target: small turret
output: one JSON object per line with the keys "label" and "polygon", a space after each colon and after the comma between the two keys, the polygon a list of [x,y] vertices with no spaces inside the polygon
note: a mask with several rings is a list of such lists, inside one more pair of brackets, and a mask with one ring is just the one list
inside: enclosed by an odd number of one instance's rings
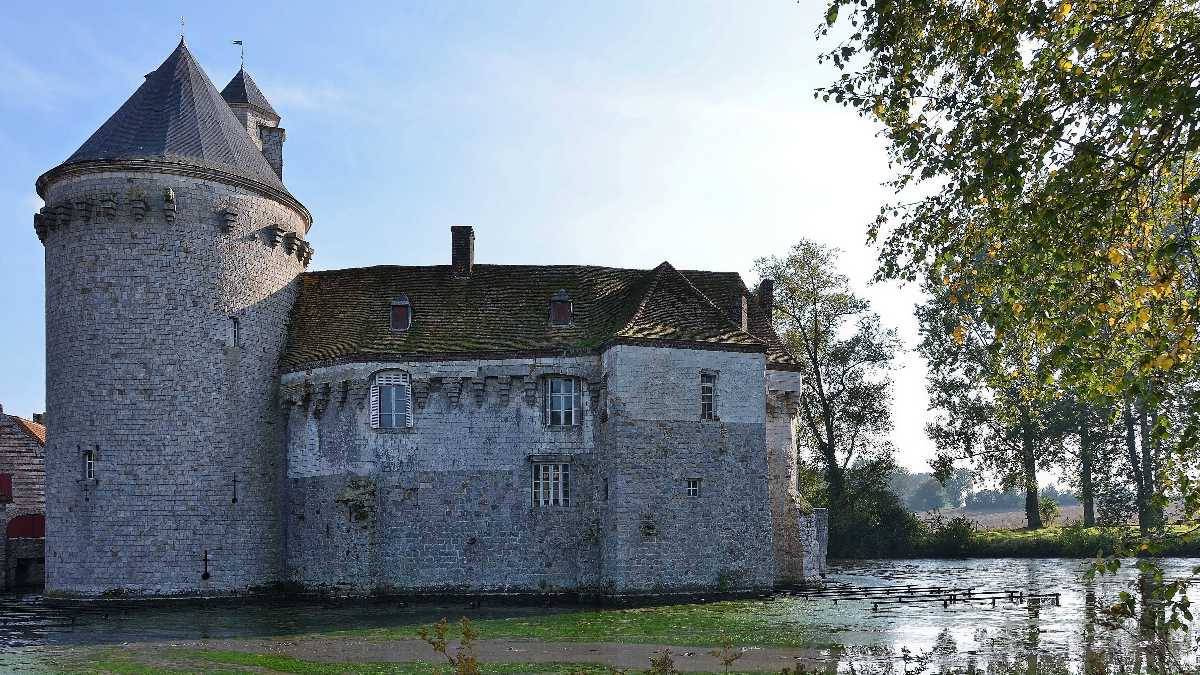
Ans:
{"label": "small turret", "polygon": [[243,65],[220,93],[277,175],[282,179],[283,169],[282,146],[286,136],[285,129],[279,126],[281,119],[252,78]]}

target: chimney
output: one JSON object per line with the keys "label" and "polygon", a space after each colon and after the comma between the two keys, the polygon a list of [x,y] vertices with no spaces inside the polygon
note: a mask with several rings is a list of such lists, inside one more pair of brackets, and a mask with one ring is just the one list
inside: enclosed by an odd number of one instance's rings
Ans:
{"label": "chimney", "polygon": [[45,413],[33,413],[32,417],[32,421],[36,423],[44,425],[45,423]]}
{"label": "chimney", "polygon": [[741,330],[748,331],[748,300],[745,294],[739,293],[733,300],[729,308],[729,317],[732,322],[739,326]]}
{"label": "chimney", "polygon": [[474,234],[472,226],[452,226],[452,275],[459,277],[470,276],[473,270],[474,258]]}
{"label": "chimney", "polygon": [[765,278],[760,281],[758,288],[757,298],[760,305],[765,312],[769,320],[773,320],[774,286],[774,281],[770,278]]}

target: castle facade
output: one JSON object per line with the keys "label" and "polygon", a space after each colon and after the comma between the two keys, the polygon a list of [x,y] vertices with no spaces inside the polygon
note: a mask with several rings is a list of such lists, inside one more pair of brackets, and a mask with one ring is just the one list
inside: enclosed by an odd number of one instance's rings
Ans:
{"label": "castle facade", "polygon": [[312,215],[283,185],[282,119],[243,68],[220,93],[182,43],[75,153],[36,181],[46,205],[33,219],[46,251],[47,342],[46,573],[48,593],[74,596],[227,594],[290,584],[349,593],[572,591],[627,593],[768,588],[823,573],[825,513],[807,508],[797,493],[793,420],[800,370],[772,329],[770,280],[751,291],[735,273],[678,270],[666,262],[651,270],[582,266],[517,266],[476,264],[474,230],[452,227],[449,265],[393,266],[310,272]]}

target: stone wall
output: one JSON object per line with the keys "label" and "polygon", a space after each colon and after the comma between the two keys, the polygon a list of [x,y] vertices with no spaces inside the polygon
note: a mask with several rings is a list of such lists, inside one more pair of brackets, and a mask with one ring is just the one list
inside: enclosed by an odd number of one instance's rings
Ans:
{"label": "stone wall", "polygon": [[[284,468],[274,382],[297,277],[312,250],[302,241],[308,225],[306,216],[258,193],[205,179],[168,174],[110,172],[69,176],[47,186],[46,207],[35,221],[46,249],[47,355],[47,588],[50,593],[95,595],[116,589],[148,594],[227,592],[277,582],[282,570],[282,522],[279,495]],[[90,450],[96,457],[94,480],[85,479],[83,456]]]}
{"label": "stone wall", "polygon": [[[609,481],[609,495],[600,510],[604,527],[601,557],[602,584],[619,592],[694,589],[770,588],[776,579],[764,428],[765,408],[765,358],[762,354],[615,345],[603,354],[607,388],[605,436],[598,452],[599,473]],[[702,370],[716,373],[716,421],[700,420],[700,377]],[[687,496],[687,479],[701,479],[700,496]]]}
{"label": "stone wall", "polygon": [[[598,357],[554,359],[349,364],[283,375],[281,392],[287,412],[289,510],[287,514],[289,578],[310,587],[337,587],[352,590],[427,591],[441,589],[515,591],[544,591],[595,585],[598,525],[595,510],[594,450],[598,420],[594,412],[601,380]],[[368,390],[375,372],[400,370],[411,375],[414,395],[414,425],[406,429],[370,429]],[[547,375],[571,375],[590,385],[582,398],[583,420],[577,428],[549,429],[542,420]],[[571,507],[531,507],[531,459],[540,455],[571,464]],[[366,510],[354,515],[353,497],[363,498]]]}

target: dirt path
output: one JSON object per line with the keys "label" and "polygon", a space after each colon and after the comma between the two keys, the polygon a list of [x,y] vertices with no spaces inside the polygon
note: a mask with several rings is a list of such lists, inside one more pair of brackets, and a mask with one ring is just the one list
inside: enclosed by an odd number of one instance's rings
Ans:
{"label": "dirt path", "polygon": [[[549,642],[515,639],[488,639],[476,641],[475,655],[483,662],[545,663],[556,662],[598,663],[620,668],[647,668],[652,655],[670,648],[677,668],[682,671],[700,671],[723,672],[723,667],[717,657],[710,654],[712,647],[576,642]],[[421,640],[409,639],[381,641],[358,637],[312,637],[274,640],[206,640],[173,645],[199,648],[285,655],[305,660],[338,663],[438,661],[442,658]],[[822,661],[818,650],[782,648],[747,648],[733,669],[777,672],[784,667],[793,667],[799,663],[810,665]]]}

